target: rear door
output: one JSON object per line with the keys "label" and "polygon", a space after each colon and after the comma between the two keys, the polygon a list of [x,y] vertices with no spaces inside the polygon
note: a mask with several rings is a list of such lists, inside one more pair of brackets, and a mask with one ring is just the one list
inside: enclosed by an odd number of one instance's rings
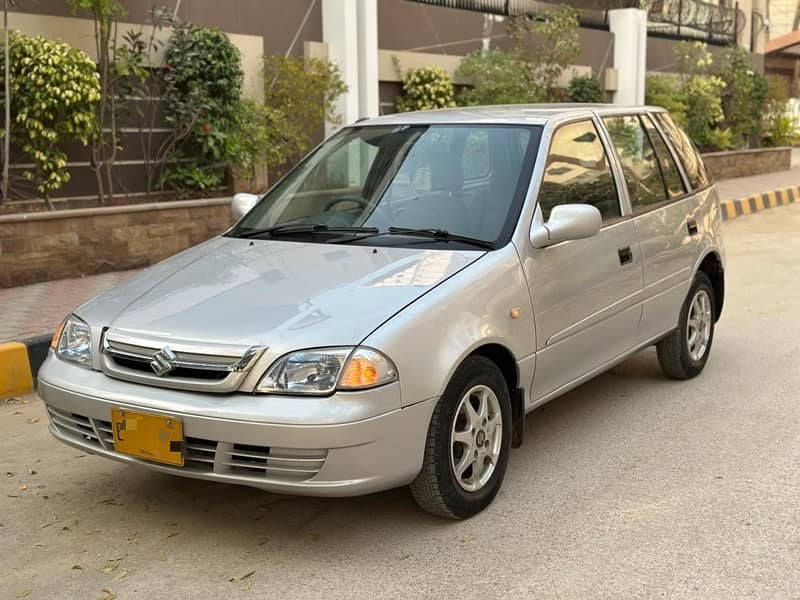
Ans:
{"label": "rear door", "polygon": [[532,252],[523,262],[534,305],[537,340],[537,358],[532,397],[536,401],[560,391],[585,375],[593,373],[631,349],[637,341],[637,330],[641,314],[642,276],[641,256],[633,223],[625,211],[603,141],[593,120],[587,119],[561,125],[552,136],[539,195],[536,218],[546,222],[553,207],[560,204],[587,203],[598,207],[603,218],[603,226],[598,234],[588,239],[567,241]]}
{"label": "rear door", "polygon": [[696,196],[690,194],[677,164],[661,134],[647,113],[603,117],[604,123],[617,153],[623,173],[644,263],[644,304],[639,334],[642,341],[649,340],[674,328],[677,324],[680,308],[688,291],[693,268],[697,255],[702,221]]}

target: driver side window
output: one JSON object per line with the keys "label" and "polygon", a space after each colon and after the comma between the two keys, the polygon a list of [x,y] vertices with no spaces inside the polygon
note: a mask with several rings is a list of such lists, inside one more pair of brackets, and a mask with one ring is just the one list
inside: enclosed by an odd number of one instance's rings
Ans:
{"label": "driver side window", "polygon": [[548,155],[538,199],[544,221],[548,220],[553,207],[562,204],[586,203],[595,206],[600,212],[604,222],[621,216],[620,202],[607,156],[596,129],[591,119],[561,126],[554,134]]}

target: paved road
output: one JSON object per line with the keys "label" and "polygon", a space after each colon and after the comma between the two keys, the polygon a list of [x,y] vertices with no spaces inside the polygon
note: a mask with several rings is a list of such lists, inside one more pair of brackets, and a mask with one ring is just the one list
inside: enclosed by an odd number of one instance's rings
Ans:
{"label": "paved road", "polygon": [[706,373],[694,381],[679,384],[662,378],[651,350],[528,416],[529,441],[512,455],[504,488],[490,510],[465,523],[444,522],[420,513],[405,489],[362,498],[334,500],[281,497],[253,490],[168,477],[84,455],[49,439],[41,403],[0,405],[0,597],[127,598],[241,597],[314,598],[519,598],[800,598],[800,409],[798,405],[800,337],[800,206],[793,204],[726,224],[729,259],[729,298]]}

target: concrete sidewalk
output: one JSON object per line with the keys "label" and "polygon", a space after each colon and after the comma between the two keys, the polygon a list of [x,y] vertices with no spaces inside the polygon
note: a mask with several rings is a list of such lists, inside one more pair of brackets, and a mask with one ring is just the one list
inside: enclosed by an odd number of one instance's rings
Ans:
{"label": "concrete sidewalk", "polygon": [[0,289],[0,342],[25,339],[53,332],[69,312],[85,301],[101,293],[123,281],[138,271],[137,270],[103,274],[74,279],[67,279],[10,288]]}
{"label": "concrete sidewalk", "polygon": [[[138,271],[126,271],[36,284],[0,290],[0,342],[24,339],[53,332],[65,315],[86,300],[116,285]],[[721,202],[800,185],[800,148],[793,152],[793,170],[764,175],[727,180],[717,182]]]}

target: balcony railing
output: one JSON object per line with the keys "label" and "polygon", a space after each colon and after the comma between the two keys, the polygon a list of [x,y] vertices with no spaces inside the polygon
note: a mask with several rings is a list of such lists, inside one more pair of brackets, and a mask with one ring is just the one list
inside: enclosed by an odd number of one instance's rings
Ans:
{"label": "balcony railing", "polygon": [[[581,11],[581,25],[592,27],[607,27],[607,10],[642,6],[648,13],[648,29],[652,34],[682,39],[697,39],[716,44],[733,44],[745,26],[746,18],[745,13],[737,8],[721,6],[698,0],[654,0],[647,2],[636,0],[569,0],[565,2]],[[539,2],[535,0],[409,0],[418,3],[499,15],[517,15],[524,14],[534,18],[555,6],[555,2]]]}
{"label": "balcony railing", "polygon": [[696,39],[719,44],[733,44],[745,26],[747,16],[737,7],[728,7],[712,4],[698,0],[655,0],[647,5],[649,26],[648,30],[652,33],[683,39]]}

